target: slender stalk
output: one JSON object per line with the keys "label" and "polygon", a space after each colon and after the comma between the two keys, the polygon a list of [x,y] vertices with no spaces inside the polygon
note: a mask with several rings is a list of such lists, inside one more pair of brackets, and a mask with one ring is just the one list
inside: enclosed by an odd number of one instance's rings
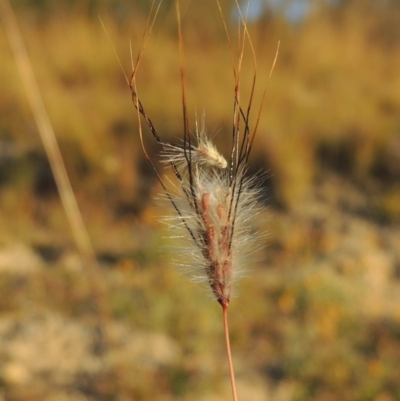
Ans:
{"label": "slender stalk", "polygon": [[94,252],[75,198],[73,192],[65,167],[58,144],[56,139],[38,86],[33,71],[29,58],[12,9],[8,0],[0,0],[0,13],[3,18],[3,22],[6,29],[12,49],[31,108],[55,179],[62,203],[72,230],[73,235],[79,249],[83,255],[89,255],[92,260],[94,257]]}
{"label": "slender stalk", "polygon": [[43,101],[22,36],[9,0],[0,0],[0,14],[10,43],[26,94],[32,110],[33,114],[57,187],[66,216],[71,228],[71,231],[82,258],[85,261],[91,275],[91,281],[99,312],[104,320],[109,314],[106,302],[106,286],[100,274],[97,259],[89,236],[87,231],[70,182],[57,140]]}
{"label": "slender stalk", "polygon": [[229,334],[228,317],[228,304],[223,303],[222,306],[223,313],[224,329],[226,349],[228,360],[230,375],[231,386],[233,398],[234,401],[238,401],[234,371],[232,358],[231,351]]}

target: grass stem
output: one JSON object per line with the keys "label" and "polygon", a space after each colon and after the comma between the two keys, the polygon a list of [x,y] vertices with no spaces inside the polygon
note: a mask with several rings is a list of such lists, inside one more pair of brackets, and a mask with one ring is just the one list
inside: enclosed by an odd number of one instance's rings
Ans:
{"label": "grass stem", "polygon": [[225,341],[229,367],[230,375],[231,386],[233,398],[234,401],[238,401],[237,393],[236,388],[236,384],[234,371],[232,358],[231,351],[229,334],[228,315],[228,304],[222,304],[223,315],[224,327]]}
{"label": "grass stem", "polygon": [[8,0],[0,0],[0,14],[10,43],[26,94],[32,110],[33,114],[57,187],[63,207],[79,252],[89,272],[93,291],[96,301],[99,314],[105,319],[109,315],[106,292],[106,286],[102,278],[94,249],[87,231],[70,182],[57,140],[52,127],[30,60],[11,5]]}

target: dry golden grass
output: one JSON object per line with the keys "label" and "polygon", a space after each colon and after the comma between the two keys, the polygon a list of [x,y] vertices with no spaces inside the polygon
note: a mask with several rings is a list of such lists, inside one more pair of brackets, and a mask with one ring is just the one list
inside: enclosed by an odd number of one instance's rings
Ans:
{"label": "dry golden grass", "polygon": [[[107,400],[111,399],[164,400],[221,399],[227,393],[220,383],[226,376],[219,347],[221,335],[219,311],[203,307],[205,294],[188,285],[171,267],[171,241],[166,239],[159,218],[166,212],[148,201],[161,192],[141,155],[136,117],[124,79],[97,18],[73,11],[41,18],[21,8],[18,17],[38,81],[75,191],[107,283],[115,343],[101,355],[93,317],[91,288],[82,276],[67,225],[3,30],[0,28],[0,82],[0,293],[0,342],[5,345],[0,348],[0,387],[5,397],[19,401],[50,399]],[[277,18],[249,27],[257,46],[259,86],[267,85],[267,95],[251,169],[269,169],[267,181],[270,210],[263,212],[259,228],[271,231],[259,265],[239,288],[240,301],[232,309],[232,345],[237,356],[238,390],[257,401],[248,388],[256,388],[260,399],[307,401],[355,400],[366,401],[398,400],[400,347],[399,252],[399,181],[400,44],[387,33],[397,14],[366,14],[354,7],[332,14],[322,13],[293,28]],[[205,109],[208,130],[229,130],[231,125],[233,82],[229,54],[222,30],[214,21],[205,39],[202,35],[204,15],[212,20],[210,9],[196,13],[197,4],[184,13],[183,28],[186,46],[188,104],[190,116]],[[161,17],[146,49],[137,80],[140,97],[165,139],[182,136],[178,51],[172,16]],[[129,38],[136,53],[145,21],[137,14],[122,22],[103,12],[102,17],[126,69],[130,69]],[[160,332],[175,354],[166,363],[150,354],[136,354],[129,339],[147,338],[151,342]],[[6,265],[16,248],[21,257],[30,253],[8,244],[21,241],[42,261],[43,267],[26,260],[25,270]],[[266,81],[278,38],[282,40],[280,56],[272,80]],[[85,360],[73,374],[61,375],[68,363]],[[34,355],[43,340],[42,362],[36,365]],[[38,326],[44,336],[25,337]],[[71,337],[82,344],[72,354]],[[53,335],[60,332],[72,333],[66,337]],[[250,62],[242,70],[251,74]],[[154,251],[162,245],[167,249],[161,253]],[[244,86],[251,76],[243,74]],[[72,355],[66,362],[65,349]],[[149,152],[156,152],[149,141]]]}
{"label": "dry golden grass", "polygon": [[[380,42],[379,20],[359,17],[351,9],[341,19],[323,15],[312,18],[300,27],[291,28],[278,21],[250,27],[256,42],[259,71],[259,87],[268,86],[267,104],[260,125],[259,149],[265,165],[275,171],[272,182],[278,201],[289,206],[306,193],[323,166],[342,169],[356,178],[369,178],[377,170],[382,170],[394,178],[398,176],[398,162],[390,152],[397,144],[400,79],[398,75],[400,60],[397,42],[387,49]],[[119,154],[120,135],[133,150],[137,143],[130,105],[126,103],[124,80],[99,23],[82,15],[56,15],[40,27],[22,15],[21,20],[30,53],[57,136],[68,155],[71,176],[80,182],[84,177],[81,166],[85,166],[89,176],[83,185],[91,191],[100,190],[103,180],[113,180],[127,169],[136,169],[132,163],[124,163]],[[191,7],[185,15],[184,28],[188,43],[186,47],[188,102],[190,116],[205,109],[209,131],[229,129],[231,112],[232,78],[229,55],[226,44],[221,38],[201,40],[192,24],[195,12]],[[143,66],[138,77],[138,89],[148,110],[156,116],[155,122],[167,137],[178,136],[181,129],[177,39],[168,32],[169,23],[162,19],[155,30],[143,59]],[[5,84],[2,97],[3,131],[15,133],[12,138],[25,138],[25,132],[30,130],[25,102],[18,93],[17,78],[4,37],[0,42],[5,59],[1,72],[1,79]],[[106,19],[105,23],[124,65],[129,68],[129,38],[133,43],[133,51],[139,46],[141,20],[114,26],[115,22]],[[271,63],[278,38],[282,40],[281,54],[272,82],[266,83],[268,67]],[[15,104],[17,114],[26,118],[11,119],[10,104]],[[392,160],[391,165],[383,165],[387,155]],[[251,75],[251,66],[244,66],[243,71]]]}

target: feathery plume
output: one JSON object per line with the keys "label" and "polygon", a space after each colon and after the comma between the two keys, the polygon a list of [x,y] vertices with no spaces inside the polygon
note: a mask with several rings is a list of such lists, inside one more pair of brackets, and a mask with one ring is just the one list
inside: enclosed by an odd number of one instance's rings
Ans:
{"label": "feathery plume", "polygon": [[203,113],[200,127],[196,118],[196,134],[195,143],[191,145],[189,149],[185,149],[184,144],[176,145],[164,143],[164,148],[161,154],[164,158],[162,162],[174,165],[180,171],[184,170],[187,163],[185,151],[191,153],[190,158],[194,165],[211,166],[222,169],[226,169],[228,164],[224,156],[220,154],[215,146],[207,136],[207,133],[205,123],[205,113]]}
{"label": "feathery plume", "polygon": [[[171,194],[147,153],[143,141],[141,124],[139,130],[144,153],[155,172],[169,200],[177,213],[176,219],[171,220],[176,227],[177,221],[185,228],[191,246],[187,248],[192,258],[188,271],[192,272],[195,280],[207,282],[217,300],[222,306],[227,307],[231,298],[233,283],[241,274],[244,269],[243,263],[244,259],[252,248],[255,236],[250,234],[252,228],[250,218],[257,214],[257,190],[250,188],[254,181],[245,177],[249,157],[258,123],[258,118],[255,127],[251,132],[249,120],[256,79],[255,73],[249,102],[245,111],[240,104],[240,70],[244,47],[244,43],[247,38],[253,51],[244,19],[242,20],[244,33],[241,45],[241,52],[238,69],[234,69],[235,85],[232,136],[232,145],[228,161],[218,150],[207,135],[205,124],[205,113],[199,123],[196,119],[195,137],[189,130],[189,126],[185,92],[185,77],[183,59],[183,45],[180,20],[179,7],[177,2],[178,29],[181,60],[182,100],[183,116],[183,137],[180,143],[174,144],[163,141],[157,131],[138,97],[135,78],[141,54],[138,57],[129,82],[133,102],[139,115],[143,117],[155,139],[161,146],[161,161],[172,169],[177,181],[178,194]],[[151,21],[149,17],[145,38],[147,42],[156,14]]]}

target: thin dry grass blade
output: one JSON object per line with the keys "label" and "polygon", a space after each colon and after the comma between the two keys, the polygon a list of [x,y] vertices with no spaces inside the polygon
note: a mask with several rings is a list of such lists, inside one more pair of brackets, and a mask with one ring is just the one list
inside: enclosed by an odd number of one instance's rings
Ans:
{"label": "thin dry grass blade", "polygon": [[23,85],[29,101],[38,129],[44,147],[53,173],[60,197],[75,241],[81,255],[91,270],[92,275],[96,278],[93,285],[93,290],[96,294],[98,308],[100,313],[103,315],[109,314],[106,311],[104,290],[105,292],[105,287],[98,272],[98,266],[94,250],[85,226],[72,189],[57,141],[39,90],[34,74],[14,13],[8,0],[0,0],[0,9],[3,22],[21,77]]}

